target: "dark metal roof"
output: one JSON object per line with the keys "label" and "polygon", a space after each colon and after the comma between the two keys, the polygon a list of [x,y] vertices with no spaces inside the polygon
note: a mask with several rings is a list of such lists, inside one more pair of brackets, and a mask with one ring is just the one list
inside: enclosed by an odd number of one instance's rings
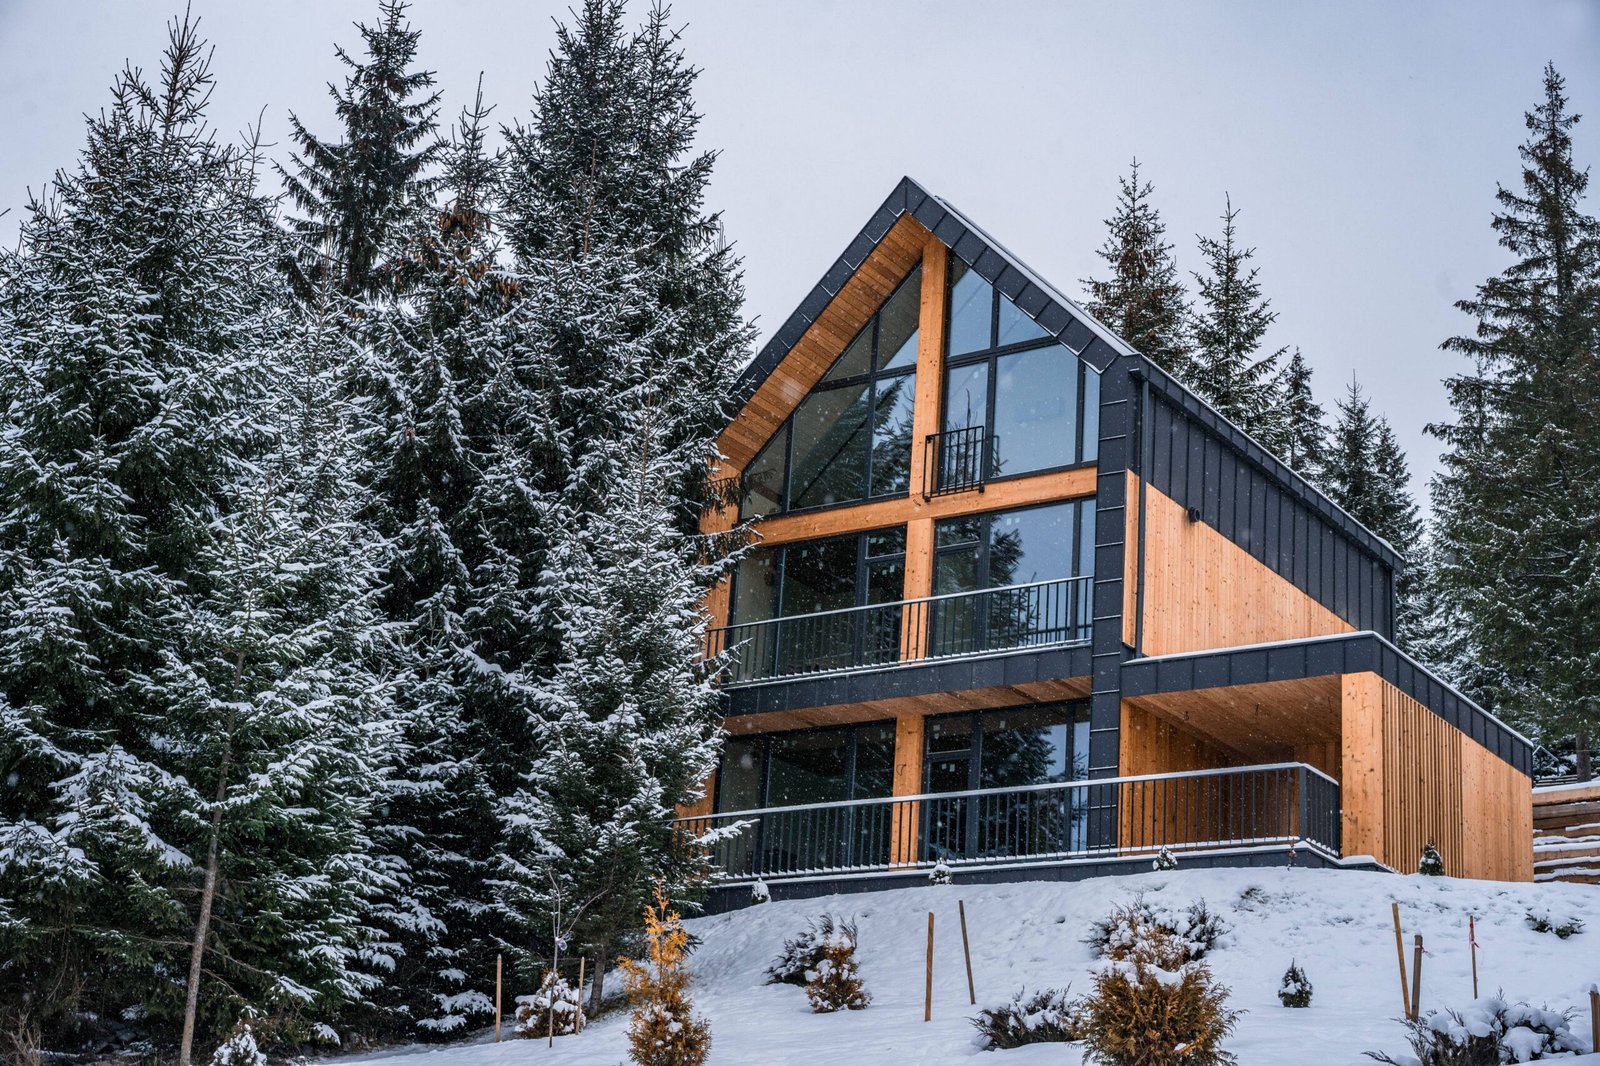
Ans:
{"label": "dark metal roof", "polygon": [[932,194],[910,177],[904,177],[824,276],[736,379],[731,398],[735,409],[741,408],[774,370],[901,216],[909,214],[950,248],[952,253],[1002,292],[1052,336],[1102,373],[1120,358],[1133,370],[1144,374],[1164,396],[1326,519],[1330,524],[1398,573],[1404,559],[1392,548],[1265,449],[1052,285],[947,201]]}
{"label": "dark metal roof", "polygon": [[1375,673],[1524,774],[1531,774],[1533,743],[1373,631],[1352,633],[1132,659],[1121,667],[1121,695],[1125,698],[1239,685],[1366,672]]}

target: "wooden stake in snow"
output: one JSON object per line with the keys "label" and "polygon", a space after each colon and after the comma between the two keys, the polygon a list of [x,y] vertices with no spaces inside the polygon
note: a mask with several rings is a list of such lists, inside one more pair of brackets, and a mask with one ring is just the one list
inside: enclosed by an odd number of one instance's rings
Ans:
{"label": "wooden stake in snow", "polygon": [[1593,1049],[1600,1050],[1600,986],[1592,985],[1589,992],[1589,997],[1591,1012],[1592,1044]]}
{"label": "wooden stake in snow", "polygon": [[933,973],[934,941],[934,914],[931,910],[928,914],[928,923],[925,976],[925,1022],[931,1021],[931,1012]]}
{"label": "wooden stake in snow", "polygon": [[580,964],[576,994],[577,998],[574,1028],[574,1033],[581,1033],[583,1026],[584,1016],[582,1007],[584,982],[585,978],[586,956],[580,956]]}
{"label": "wooden stake in snow", "polygon": [[1407,1019],[1411,1018],[1411,1000],[1408,989],[1406,968],[1400,919],[1398,911],[1398,902],[1393,902],[1392,911],[1398,962],[1399,966],[1403,1013]]}
{"label": "wooden stake in snow", "polygon": [[1410,999],[1409,1017],[1414,1021],[1418,1019],[1419,1015],[1421,972],[1422,959],[1424,952],[1422,935],[1416,934],[1414,938],[1414,955]]}
{"label": "wooden stake in snow", "polygon": [[958,900],[958,908],[967,981],[969,988],[969,1001],[972,1006],[976,1003],[967,927],[964,908],[964,900]]}
{"label": "wooden stake in snow", "polygon": [[495,1042],[501,1042],[502,997],[502,956],[497,953],[496,962],[495,1021]]}
{"label": "wooden stake in snow", "polygon": [[1469,945],[1471,960],[1471,968],[1473,987],[1473,996],[1475,1000],[1479,997],[1479,988],[1476,958],[1477,946],[1475,936],[1475,917],[1469,913]]}

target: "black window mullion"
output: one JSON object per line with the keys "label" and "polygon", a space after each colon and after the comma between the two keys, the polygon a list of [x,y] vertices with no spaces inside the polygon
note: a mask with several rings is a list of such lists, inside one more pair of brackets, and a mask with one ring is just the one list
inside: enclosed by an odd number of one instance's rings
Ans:
{"label": "black window mullion", "polygon": [[785,453],[781,505],[781,513],[786,513],[791,510],[792,498],[793,451],[795,438],[794,421],[794,416],[792,412],[785,422],[787,429],[785,444]]}
{"label": "black window mullion", "polygon": [[1077,359],[1077,410],[1075,426],[1075,446],[1072,459],[1075,464],[1083,461],[1085,445],[1084,434],[1085,430],[1086,394],[1085,365],[1081,359]]}

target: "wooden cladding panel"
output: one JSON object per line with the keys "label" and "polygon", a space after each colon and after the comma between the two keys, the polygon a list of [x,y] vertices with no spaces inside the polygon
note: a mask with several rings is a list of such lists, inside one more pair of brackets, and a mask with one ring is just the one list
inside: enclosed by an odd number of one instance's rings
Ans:
{"label": "wooden cladding panel", "polygon": [[[1171,794],[1160,798],[1133,784],[1118,787],[1119,847],[1138,851],[1198,841],[1228,822],[1228,797],[1221,795],[1214,782],[1207,782],[1213,791],[1193,780],[1170,782]],[[1119,776],[1184,772],[1244,764],[1247,760],[1162,716],[1122,701],[1119,759]],[[1199,810],[1202,801],[1211,804],[1210,810]]]}
{"label": "wooden cladding panel", "polygon": [[716,783],[716,771],[714,770],[703,782],[703,793],[700,798],[688,804],[679,804],[676,808],[676,816],[681,818],[694,817],[702,817],[710,815],[713,811]]}
{"label": "wooden cladding panel", "polygon": [[1523,881],[1532,879],[1532,800],[1530,779],[1373,672],[1342,676],[1342,851],[1346,856],[1369,855],[1402,872],[1415,872],[1424,844],[1434,840],[1452,876]]}
{"label": "wooden cladding panel", "polygon": [[1334,677],[1321,677],[1193,690],[1132,698],[1125,702],[1138,709],[1159,715],[1221,747],[1238,754],[1253,762],[1308,761],[1338,778],[1337,753],[1340,732],[1338,683]]}
{"label": "wooden cladding panel", "polygon": [[1151,711],[1125,699],[1122,704],[1119,757],[1119,776],[1181,772],[1244,764],[1245,760],[1236,752],[1203,736],[1198,732],[1180,725],[1167,716]]}
{"label": "wooden cladding panel", "polygon": [[1465,876],[1468,861],[1463,830],[1461,734],[1404,693],[1385,683],[1381,686],[1384,773],[1384,861],[1403,873],[1414,873],[1424,846],[1431,841],[1438,847],[1450,876]]}
{"label": "wooden cladding panel", "polygon": [[[1157,655],[1220,648],[1353,631],[1351,625],[1204,522],[1190,522],[1185,508],[1152,485],[1146,485],[1142,654]],[[1130,479],[1130,507],[1137,507],[1137,479]]]}
{"label": "wooden cladding panel", "polygon": [[787,354],[781,363],[762,383],[719,438],[718,445],[725,458],[720,474],[727,475],[743,469],[815,384],[820,380],[844,349],[920,259],[931,234],[910,215],[902,215]]}

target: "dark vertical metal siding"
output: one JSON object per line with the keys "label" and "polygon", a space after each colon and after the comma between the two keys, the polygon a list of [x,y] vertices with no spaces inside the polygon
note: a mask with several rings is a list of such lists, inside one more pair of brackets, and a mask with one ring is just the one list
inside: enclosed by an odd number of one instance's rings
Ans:
{"label": "dark vertical metal siding", "polygon": [[1356,628],[1375,631],[1392,640],[1392,574],[1387,565],[1331,525],[1314,510],[1158,394],[1152,405],[1150,473],[1152,485],[1186,508],[1199,508],[1202,520]]}

